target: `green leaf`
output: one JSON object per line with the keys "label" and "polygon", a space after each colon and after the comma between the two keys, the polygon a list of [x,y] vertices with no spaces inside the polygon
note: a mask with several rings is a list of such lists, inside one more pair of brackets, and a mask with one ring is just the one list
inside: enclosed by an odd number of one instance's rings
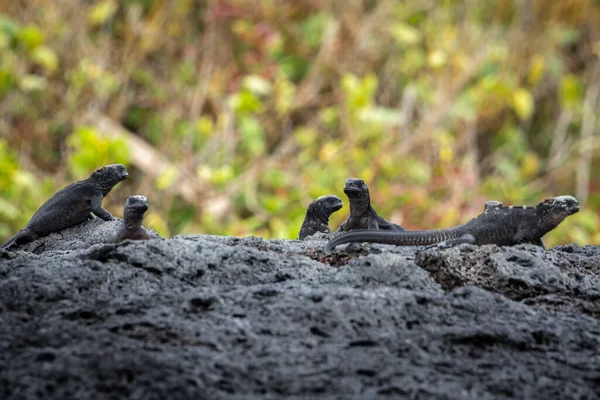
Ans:
{"label": "green leaf", "polygon": [[339,121],[339,113],[336,107],[326,107],[321,110],[319,117],[320,121],[326,126],[331,129],[335,128]]}
{"label": "green leaf", "polygon": [[284,78],[281,78],[276,80],[274,88],[275,90],[275,107],[279,116],[284,115],[288,113],[293,108],[295,101],[296,87],[293,83],[288,80]]}
{"label": "green leaf", "polygon": [[513,94],[512,105],[520,119],[525,120],[530,118],[533,112],[534,108],[534,101],[532,95],[525,89],[521,88],[516,90]]}
{"label": "green leaf", "polygon": [[328,14],[322,13],[312,15],[303,21],[300,27],[301,35],[302,40],[311,48],[318,47],[321,43],[322,36],[325,29],[327,25],[331,18]]}
{"label": "green leaf", "polygon": [[43,34],[41,30],[37,27],[33,25],[29,25],[20,31],[18,35],[18,39],[24,48],[28,50],[32,50],[38,46],[43,42]]}
{"label": "green leaf", "polygon": [[2,97],[9,93],[12,89],[16,87],[17,83],[17,78],[12,72],[5,70],[0,70],[0,97]]}
{"label": "green leaf", "polygon": [[53,50],[46,46],[39,46],[32,51],[31,57],[33,62],[44,67],[48,72],[53,72],[57,69],[58,65],[58,58]]}
{"label": "green leaf", "polygon": [[269,81],[258,75],[248,75],[244,77],[242,83],[242,87],[246,89],[254,94],[261,96],[267,96],[271,93],[272,89],[272,85]]}
{"label": "green leaf", "polygon": [[26,92],[41,91],[47,88],[47,83],[46,78],[40,76],[34,75],[27,75],[20,79],[19,83],[22,90]]}
{"label": "green leaf", "polygon": [[231,180],[234,176],[234,171],[231,165],[226,164],[219,167],[215,170],[213,172],[211,181],[216,184],[225,184]]}
{"label": "green leaf", "polygon": [[213,121],[210,117],[206,116],[201,116],[194,125],[195,138],[196,150],[200,149],[208,139],[212,136],[215,129]]}
{"label": "green leaf", "polygon": [[114,15],[118,9],[118,3],[114,0],[104,0],[95,5],[88,13],[88,19],[91,24],[95,26],[101,25],[108,21]]}
{"label": "green leaf", "polygon": [[346,103],[349,111],[353,112],[359,109],[370,106],[374,103],[374,97],[377,91],[378,85],[377,77],[373,74],[368,74],[361,79],[354,75],[346,72],[342,77],[341,83],[342,89],[346,97]]}
{"label": "green leaf", "polygon": [[0,51],[4,52],[5,51],[10,47],[12,40],[9,36],[9,35],[4,32],[3,33],[0,29]]}
{"label": "green leaf", "polygon": [[0,16],[0,31],[12,38],[16,37],[19,31],[19,25],[13,20],[9,18],[2,16]]}
{"label": "green leaf", "polygon": [[296,83],[300,81],[304,77],[308,71],[310,67],[309,62],[305,59],[297,55],[287,55],[281,58],[280,65],[281,71],[286,75],[289,80]]}
{"label": "green leaf", "polygon": [[583,95],[583,91],[582,84],[576,76],[572,75],[566,75],[561,79],[560,86],[560,97],[561,105],[567,109],[571,109],[575,107],[580,101]]}
{"label": "green leaf", "polygon": [[253,117],[248,116],[239,119],[239,129],[242,148],[246,150],[252,157],[257,157],[263,154],[266,148],[263,129],[258,120]]}
{"label": "green leaf", "polygon": [[195,83],[196,77],[195,65],[192,60],[186,59],[181,62],[178,66],[176,75],[180,82],[190,84]]}
{"label": "green leaf", "polygon": [[438,49],[439,50],[434,50],[429,53],[428,56],[428,62],[429,66],[435,69],[443,67],[446,63],[448,58],[448,56],[446,52]]}
{"label": "green leaf", "polygon": [[171,186],[175,181],[178,175],[179,175],[177,169],[172,166],[165,169],[159,176],[156,180],[155,183],[156,188],[160,190],[164,190]]}
{"label": "green leaf", "polygon": [[271,213],[275,213],[279,212],[284,209],[287,206],[288,202],[283,199],[276,196],[265,196],[262,200],[263,205],[266,210]]}
{"label": "green leaf", "polygon": [[259,111],[262,104],[259,99],[250,92],[246,90],[242,90],[242,91],[231,96],[230,95],[229,102],[230,106],[234,109],[236,113],[243,114],[253,113]]}
{"label": "green leaf", "polygon": [[107,96],[117,92],[120,86],[116,76],[105,71],[102,71],[95,81],[94,86],[96,88],[97,92],[100,96]]}
{"label": "green leaf", "polygon": [[289,181],[287,173],[278,169],[267,169],[262,176],[265,182],[269,183],[272,187],[279,188],[283,188]]}
{"label": "green leaf", "polygon": [[396,125],[400,123],[400,114],[398,110],[393,108],[379,107],[370,107],[364,109],[360,111],[359,116],[361,122],[368,124],[378,124],[382,125],[386,127],[391,127]]}
{"label": "green leaf", "polygon": [[451,106],[450,112],[452,116],[461,119],[468,120],[472,120],[476,118],[477,103],[477,99],[475,95],[473,90],[467,90],[457,98],[455,102]]}
{"label": "green leaf", "polygon": [[400,22],[395,24],[390,28],[390,32],[396,41],[401,44],[406,45],[415,45],[419,43],[422,39],[422,35],[420,31],[416,28],[408,24]]}
{"label": "green leaf", "polygon": [[303,147],[308,148],[316,142],[318,135],[317,131],[311,128],[302,126],[294,129],[294,135],[298,143]]}
{"label": "green leaf", "polygon": [[546,58],[539,54],[535,54],[531,59],[529,67],[528,76],[528,81],[533,84],[540,82],[544,76],[546,72],[547,68],[547,62]]}
{"label": "green leaf", "polygon": [[7,201],[2,198],[0,198],[0,215],[1,219],[6,220],[15,220],[19,217],[20,211],[17,206],[12,204],[11,202]]}

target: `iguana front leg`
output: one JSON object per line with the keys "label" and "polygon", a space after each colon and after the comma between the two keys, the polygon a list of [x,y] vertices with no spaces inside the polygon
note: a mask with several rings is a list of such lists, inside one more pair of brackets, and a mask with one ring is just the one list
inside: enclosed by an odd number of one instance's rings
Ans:
{"label": "iguana front leg", "polygon": [[379,225],[376,219],[374,218],[369,218],[367,222],[367,229],[372,230],[379,230]]}
{"label": "iguana front leg", "polygon": [[546,248],[541,238],[537,238],[539,239],[535,239],[531,240],[531,244],[538,246],[544,249]]}
{"label": "iguana front leg", "polygon": [[94,196],[91,199],[91,211],[97,216],[102,219],[106,221],[110,221],[114,219],[114,218],[108,211],[103,208],[102,209],[102,204],[103,196],[99,194]]}
{"label": "iguana front leg", "polygon": [[545,248],[541,238],[535,237],[529,229],[524,229],[517,232],[512,238],[513,243],[516,244],[531,243],[540,247]]}

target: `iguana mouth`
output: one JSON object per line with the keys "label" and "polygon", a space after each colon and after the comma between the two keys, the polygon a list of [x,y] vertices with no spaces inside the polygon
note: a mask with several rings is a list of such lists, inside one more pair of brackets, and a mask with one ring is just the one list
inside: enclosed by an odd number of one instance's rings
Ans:
{"label": "iguana mouth", "polygon": [[334,211],[333,212],[340,210],[343,206],[343,203],[341,202],[336,204],[332,207],[330,208]]}
{"label": "iguana mouth", "polygon": [[345,187],[344,189],[344,193],[348,196],[356,196],[364,192],[363,191],[363,190],[353,187]]}
{"label": "iguana mouth", "polygon": [[136,205],[132,206],[133,209],[137,211],[144,211],[144,212],[148,210],[149,206],[146,204],[138,204],[140,205]]}

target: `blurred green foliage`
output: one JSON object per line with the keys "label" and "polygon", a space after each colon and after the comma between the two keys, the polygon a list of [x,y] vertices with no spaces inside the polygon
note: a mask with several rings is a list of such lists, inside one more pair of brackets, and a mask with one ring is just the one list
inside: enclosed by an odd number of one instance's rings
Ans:
{"label": "blurred green foliage", "polygon": [[[18,230],[50,195],[73,180],[86,178],[97,166],[125,162],[132,175],[107,197],[104,206],[119,216],[126,197],[133,194],[146,194],[151,206],[145,224],[166,236],[183,233],[205,233],[295,238],[309,202],[331,192],[346,200],[342,190],[346,177],[360,177],[369,183],[373,205],[381,215],[412,230],[457,225],[480,213],[486,200],[495,199],[508,204],[534,205],[545,196],[573,194],[585,205],[582,211],[566,221],[546,239],[546,243],[600,243],[600,178],[593,173],[600,164],[598,130],[600,32],[600,5],[596,0],[532,1],[501,0],[424,2],[420,0],[325,1],[177,0],[113,0],[60,2],[0,0],[0,242]],[[347,206],[332,216],[331,225],[335,230],[348,213]]]}
{"label": "blurred green foliage", "polygon": [[99,166],[111,164],[128,164],[128,150],[127,143],[122,139],[110,139],[99,136],[97,132],[92,128],[80,126],[76,128],[72,134],[67,137],[66,142],[69,149],[70,149],[68,162],[69,170],[73,176],[82,176],[87,177]]}

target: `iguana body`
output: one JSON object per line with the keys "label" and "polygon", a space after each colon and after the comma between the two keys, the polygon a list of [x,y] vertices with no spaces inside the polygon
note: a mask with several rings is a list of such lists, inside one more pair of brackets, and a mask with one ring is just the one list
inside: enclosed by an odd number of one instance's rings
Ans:
{"label": "iguana body", "polygon": [[148,208],[147,198],[144,196],[130,196],[127,200],[124,209],[124,225],[117,235],[114,241],[117,243],[127,239],[134,240],[147,240],[150,238],[147,230],[142,225],[144,215]]}
{"label": "iguana body", "polygon": [[330,251],[336,246],[344,243],[355,242],[372,242],[408,246],[417,246],[437,244],[437,247],[449,247],[463,243],[467,243],[479,245],[492,244],[503,246],[529,242],[536,245],[543,247],[542,237],[561,223],[566,217],[579,211],[579,202],[571,196],[561,196],[542,200],[536,207],[518,206],[503,207],[501,203],[487,204],[482,214],[462,225],[453,228],[423,231],[387,232],[363,230],[346,233],[335,238],[327,244],[326,251]]}
{"label": "iguana body", "polygon": [[0,247],[9,248],[28,243],[40,237],[49,235],[50,233],[57,232],[78,224],[92,217],[91,213],[107,221],[114,219],[112,215],[102,207],[102,201],[115,185],[128,177],[126,167],[120,164],[114,164],[97,169],[89,178],[70,184],[56,193],[39,208],[24,228]]}
{"label": "iguana body", "polygon": [[331,232],[328,224],[330,215],[342,208],[343,204],[341,199],[334,195],[329,195],[320,197],[307,206],[307,212],[299,233],[298,239],[302,240],[318,232],[326,233]]}
{"label": "iguana body", "polygon": [[338,231],[348,231],[365,229],[372,230],[381,230],[404,231],[404,228],[400,226],[387,221],[377,214],[377,213],[370,204],[370,196],[368,188],[366,184],[363,180],[355,178],[350,178],[345,181],[344,193],[348,196],[350,208],[350,213],[346,220],[339,226]]}

